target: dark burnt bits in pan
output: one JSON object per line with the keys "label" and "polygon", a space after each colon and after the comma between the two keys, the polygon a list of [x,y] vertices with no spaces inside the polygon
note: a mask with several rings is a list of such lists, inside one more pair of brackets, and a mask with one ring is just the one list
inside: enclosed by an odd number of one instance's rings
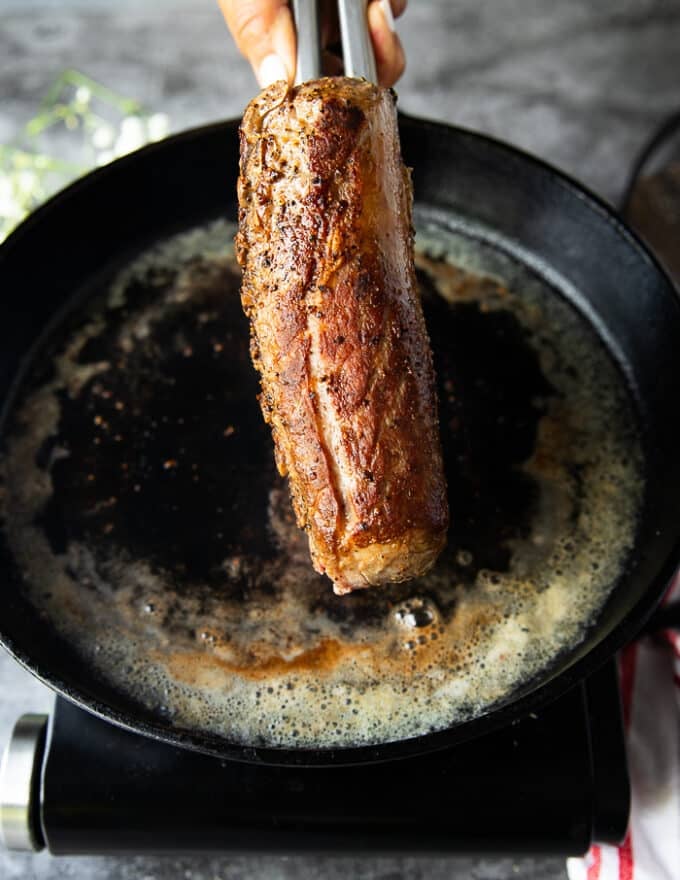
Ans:
{"label": "dark burnt bits in pan", "polygon": [[[531,527],[537,493],[535,481],[519,468],[534,452],[539,421],[546,412],[546,401],[555,391],[544,375],[527,333],[511,310],[484,310],[481,302],[448,303],[440,296],[427,272],[420,268],[418,277],[429,334],[432,344],[438,388],[438,402],[451,516],[451,524],[445,553],[461,579],[471,583],[480,569],[507,571],[510,558],[509,540],[527,537]],[[456,559],[464,547],[462,563]]]}
{"label": "dark burnt bits in pan", "polygon": [[[70,541],[83,541],[97,550],[113,545],[133,559],[144,559],[172,574],[174,589],[242,589],[240,573],[266,591],[257,566],[281,550],[267,527],[270,489],[278,483],[271,448],[256,401],[259,386],[248,356],[248,328],[238,305],[239,277],[233,268],[195,260],[188,270],[192,297],[159,306],[177,280],[176,273],[154,269],[127,284],[123,305],[106,311],[106,320],[79,350],[79,365],[108,364],[74,395],[60,391],[61,416],[58,431],[41,447],[38,466],[50,472],[54,491],[39,519],[55,553],[63,553]],[[428,274],[420,269],[418,276],[435,357],[442,439],[452,514],[445,558],[461,580],[472,585],[479,569],[507,570],[510,553],[507,540],[525,536],[530,527],[536,488],[532,479],[517,468],[532,454],[538,422],[545,408],[536,404],[552,392],[524,330],[510,311],[481,312],[479,302],[449,304],[438,295]],[[326,589],[313,605],[347,627],[384,619],[386,603],[400,603],[413,591],[407,584],[338,599]],[[68,347],[68,338],[50,341],[54,351]],[[457,562],[460,547],[467,548],[472,562]],[[243,559],[230,567],[225,579],[224,559]],[[293,540],[292,519],[285,540]]]}
{"label": "dark burnt bits in pan", "polygon": [[172,573],[176,589],[186,583],[225,584],[222,562],[227,557],[269,558],[276,550],[266,529],[268,498],[275,473],[270,439],[260,430],[261,418],[256,399],[258,386],[249,361],[247,328],[238,303],[239,277],[232,267],[196,263],[190,270],[192,297],[166,302],[162,312],[154,313],[154,306],[177,280],[171,272],[164,280],[155,271],[132,281],[125,291],[125,305],[108,311],[100,333],[91,336],[78,355],[80,365],[106,363],[74,397],[65,390],[60,393],[61,416],[58,431],[41,451],[40,465],[48,465],[54,489],[41,520],[55,552],[63,553],[69,541],[82,541],[97,549],[112,543],[132,558],[143,559]]}

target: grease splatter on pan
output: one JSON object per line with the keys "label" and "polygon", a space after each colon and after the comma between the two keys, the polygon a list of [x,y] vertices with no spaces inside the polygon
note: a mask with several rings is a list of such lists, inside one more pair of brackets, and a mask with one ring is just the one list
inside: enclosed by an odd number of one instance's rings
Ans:
{"label": "grease splatter on pan", "polygon": [[581,640],[608,595],[632,545],[641,488],[633,414],[618,375],[592,331],[537,277],[491,248],[431,227],[421,227],[418,272],[435,358],[452,523],[447,548],[432,573],[411,583],[339,597],[310,566],[305,537],[294,525],[286,487],[275,472],[271,439],[257,406],[257,379],[248,356],[248,330],[238,299],[239,277],[230,244],[234,228],[218,223],[172,239],[146,253],[64,318],[39,351],[10,413],[3,477],[5,530],[31,600],[106,681],[175,726],[215,732],[231,742],[306,747],[347,746],[408,738],[476,716],[498,704]]}

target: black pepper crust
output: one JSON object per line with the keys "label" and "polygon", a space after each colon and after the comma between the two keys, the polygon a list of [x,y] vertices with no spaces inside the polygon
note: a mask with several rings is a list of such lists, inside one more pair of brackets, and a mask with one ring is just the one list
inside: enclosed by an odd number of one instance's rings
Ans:
{"label": "black pepper crust", "polygon": [[443,546],[449,519],[438,429],[432,358],[417,290],[413,261],[412,192],[409,173],[402,163],[398,139],[394,93],[358,79],[327,78],[290,89],[283,82],[272,85],[248,106],[242,123],[237,254],[243,271],[242,304],[251,321],[253,361],[261,376],[263,414],[272,429],[279,471],[288,475],[298,524],[307,530],[314,567],[332,578],[336,592],[409,579],[428,570]]}

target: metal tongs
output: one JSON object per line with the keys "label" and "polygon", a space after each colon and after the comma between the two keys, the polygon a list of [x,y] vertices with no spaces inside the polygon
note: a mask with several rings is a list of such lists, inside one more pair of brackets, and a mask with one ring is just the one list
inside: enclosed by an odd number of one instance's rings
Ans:
{"label": "metal tongs", "polygon": [[[367,7],[367,0],[337,0],[345,76],[363,78],[377,84],[377,71],[373,49],[368,28]],[[297,33],[297,52],[295,84],[317,79],[323,76],[318,7],[319,0],[293,0],[293,10]]]}

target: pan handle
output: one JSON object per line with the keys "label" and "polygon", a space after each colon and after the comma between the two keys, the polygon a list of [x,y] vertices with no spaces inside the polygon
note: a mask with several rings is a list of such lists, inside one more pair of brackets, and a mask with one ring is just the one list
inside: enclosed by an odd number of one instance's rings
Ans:
{"label": "pan handle", "polygon": [[625,216],[629,210],[633,192],[638,180],[646,165],[653,155],[664,143],[668,139],[672,138],[680,128],[680,111],[677,111],[667,118],[655,132],[643,147],[634,162],[619,202],[619,210]]}

